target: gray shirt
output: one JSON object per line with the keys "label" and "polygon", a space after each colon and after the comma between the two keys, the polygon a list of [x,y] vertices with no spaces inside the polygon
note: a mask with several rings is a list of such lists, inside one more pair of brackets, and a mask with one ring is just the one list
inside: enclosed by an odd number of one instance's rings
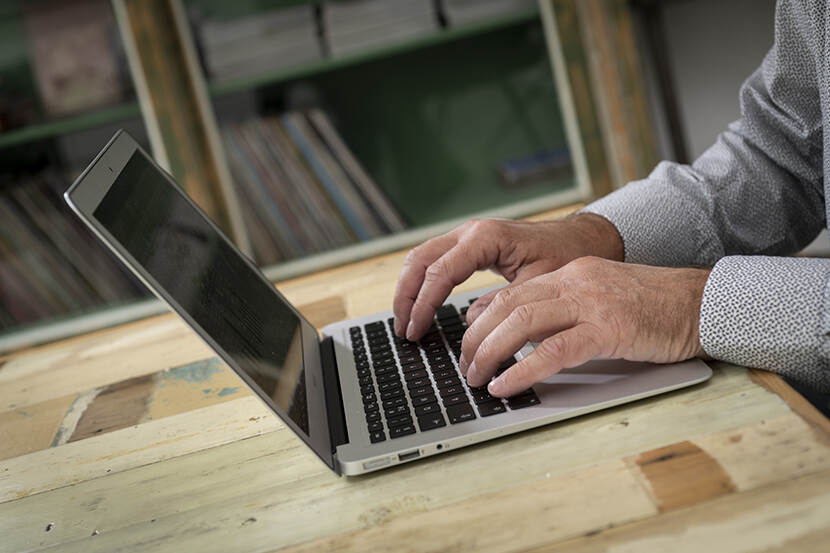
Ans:
{"label": "gray shirt", "polygon": [[793,254],[809,243],[827,223],[828,189],[823,177],[830,169],[830,138],[823,133],[825,122],[830,121],[830,35],[826,34],[830,17],[825,0],[779,0],[776,9],[774,46],[740,90],[741,117],[719,136],[716,143],[690,166],[662,161],[646,179],[633,182],[585,208],[612,221],[623,238],[626,261],[661,266],[714,266],[705,288],[700,317],[700,337],[703,348],[712,357],[748,366],[772,370],[823,391],[830,391],[830,260],[780,257]]}

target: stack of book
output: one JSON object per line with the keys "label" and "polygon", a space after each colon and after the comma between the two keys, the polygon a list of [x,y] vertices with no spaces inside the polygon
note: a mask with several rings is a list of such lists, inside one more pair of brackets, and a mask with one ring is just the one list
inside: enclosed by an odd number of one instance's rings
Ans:
{"label": "stack of book", "polygon": [[0,195],[0,295],[0,330],[59,316],[72,314],[111,304],[120,303],[142,295],[143,288],[124,273],[110,256],[68,210],[60,199],[57,192],[66,186],[64,180],[57,175],[47,173],[29,177],[4,189]]}
{"label": "stack of book", "polygon": [[314,10],[311,4],[303,2],[298,5],[284,7],[230,20],[208,19],[203,21],[199,27],[202,49],[208,72],[213,80],[222,81],[259,74],[271,70],[297,65],[322,58],[322,51],[315,21]]}
{"label": "stack of book", "polygon": [[231,169],[256,260],[262,266],[336,248],[406,229],[404,219],[350,151],[324,112],[314,109],[307,112],[289,112],[279,116],[253,119],[224,127],[222,132]]}
{"label": "stack of book", "polygon": [[431,0],[332,0],[323,4],[323,27],[332,56],[338,56],[352,53],[434,32],[438,26],[438,20]]}
{"label": "stack of book", "polygon": [[443,0],[443,11],[448,23],[452,25],[461,25],[487,19],[495,18],[508,13],[529,10],[537,6],[537,0]]}

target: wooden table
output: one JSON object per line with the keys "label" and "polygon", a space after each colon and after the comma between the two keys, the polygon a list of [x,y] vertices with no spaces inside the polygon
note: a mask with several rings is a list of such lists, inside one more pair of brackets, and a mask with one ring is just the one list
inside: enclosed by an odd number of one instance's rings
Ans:
{"label": "wooden table", "polygon": [[[336,477],[242,385],[241,381],[173,316],[162,316],[6,357],[0,371],[0,552],[18,552],[53,548],[62,551],[197,551],[201,553],[239,551],[561,551],[670,552],[829,551],[830,542],[830,423],[775,376],[717,362],[713,379],[703,385],[361,477]],[[317,325],[389,308],[403,254],[393,254],[281,284],[278,288]],[[493,284],[496,277],[481,273],[459,288],[465,290]]]}

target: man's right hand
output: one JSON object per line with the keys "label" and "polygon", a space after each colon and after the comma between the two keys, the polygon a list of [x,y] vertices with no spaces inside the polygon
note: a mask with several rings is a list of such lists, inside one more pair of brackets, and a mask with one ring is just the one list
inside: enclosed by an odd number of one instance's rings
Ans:
{"label": "man's right hand", "polygon": [[[555,270],[575,259],[586,256],[595,256],[618,261],[623,261],[623,245],[620,235],[610,222],[599,216],[587,213],[574,215],[563,220],[538,222],[522,222],[484,219],[472,220],[444,235],[432,239],[410,251],[405,260],[394,300],[395,334],[413,341],[420,339],[431,324],[436,309],[442,305],[455,286],[463,282],[476,271],[489,268],[501,275],[513,285]],[[470,323],[486,308],[496,293],[492,292],[481,297],[468,310],[467,318]]]}

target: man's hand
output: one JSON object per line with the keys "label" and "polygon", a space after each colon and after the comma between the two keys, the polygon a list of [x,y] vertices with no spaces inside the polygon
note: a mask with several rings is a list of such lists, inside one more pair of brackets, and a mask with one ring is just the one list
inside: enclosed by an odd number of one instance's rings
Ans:
{"label": "man's hand", "polygon": [[[454,287],[464,281],[477,270],[490,268],[505,277],[513,286],[539,275],[551,272],[580,257],[591,255],[622,261],[623,255],[622,241],[614,226],[602,217],[591,214],[579,214],[563,220],[531,223],[500,220],[473,220],[446,234],[428,241],[412,250],[406,258],[394,300],[395,330],[397,335],[413,340],[420,339],[430,325],[436,309],[441,306]],[[468,319],[483,311],[496,293],[491,293],[480,298],[468,311]]]}
{"label": "man's hand", "polygon": [[575,367],[597,357],[659,362],[673,362],[704,355],[699,339],[699,317],[701,301],[709,270],[664,268],[620,263],[593,257],[582,257],[559,269],[497,292],[490,304],[472,323],[464,335],[460,367],[471,386],[483,386],[490,380],[500,363],[518,351],[528,341],[541,342],[533,353],[513,366],[489,384],[489,392],[496,397],[508,397],[524,390],[565,368]]}

